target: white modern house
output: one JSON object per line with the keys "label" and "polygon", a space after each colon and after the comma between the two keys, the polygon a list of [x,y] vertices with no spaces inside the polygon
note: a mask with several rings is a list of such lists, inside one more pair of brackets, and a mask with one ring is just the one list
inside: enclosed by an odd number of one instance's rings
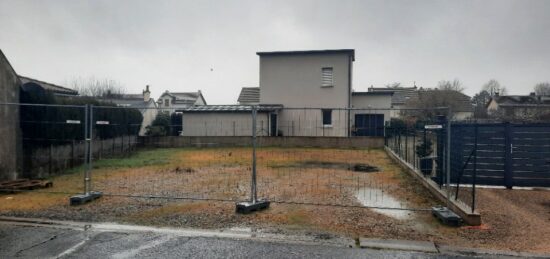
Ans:
{"label": "white modern house", "polygon": [[353,64],[355,60],[355,51],[351,49],[331,50],[285,51],[267,52],[258,52],[260,76],[258,88],[252,87],[243,88],[238,100],[239,105],[208,105],[200,107],[193,106],[175,110],[183,113],[183,136],[247,136],[251,134],[250,105],[258,105],[258,131],[259,135],[280,136],[333,136],[337,137],[358,136],[382,136],[384,123],[389,119],[392,92],[371,93],[367,92],[352,92]]}
{"label": "white modern house", "polygon": [[158,106],[160,110],[165,112],[174,113],[177,109],[181,109],[186,108],[192,106],[202,105],[206,105],[206,102],[200,90],[196,92],[172,92],[166,91],[157,99]]}

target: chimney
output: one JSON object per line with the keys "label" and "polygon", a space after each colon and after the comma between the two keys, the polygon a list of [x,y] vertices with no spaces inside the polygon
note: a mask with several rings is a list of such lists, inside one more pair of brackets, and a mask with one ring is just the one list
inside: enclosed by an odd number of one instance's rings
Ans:
{"label": "chimney", "polygon": [[150,98],[150,94],[149,85],[146,85],[146,89],[143,92],[144,103],[145,102],[149,102]]}

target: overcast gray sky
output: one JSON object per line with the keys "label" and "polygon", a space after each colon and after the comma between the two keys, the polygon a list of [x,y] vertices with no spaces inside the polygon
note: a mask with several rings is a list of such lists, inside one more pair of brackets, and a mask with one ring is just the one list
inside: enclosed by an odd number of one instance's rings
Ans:
{"label": "overcast gray sky", "polygon": [[527,94],[538,81],[550,81],[550,1],[265,1],[42,1],[0,0],[0,47],[19,74],[54,83],[63,83],[78,77],[97,77],[117,80],[126,87],[128,92],[140,93],[146,84],[151,85],[154,97],[158,97],[164,90],[177,91],[194,91],[201,89],[209,105],[235,103],[241,87],[258,85],[259,75],[257,51],[351,48],[356,49],[356,60],[354,66],[354,90],[365,90],[371,85],[380,86],[394,81],[410,87],[415,80],[418,86],[433,87],[442,79],[451,80],[457,78],[463,82],[469,95],[478,91],[483,83],[493,78],[497,79],[514,94]]}

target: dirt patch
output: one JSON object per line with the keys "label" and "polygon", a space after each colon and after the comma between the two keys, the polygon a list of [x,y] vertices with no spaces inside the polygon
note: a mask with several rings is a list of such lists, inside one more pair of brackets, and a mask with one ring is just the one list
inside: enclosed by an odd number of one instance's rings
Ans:
{"label": "dirt patch", "polygon": [[[362,203],[357,194],[362,192],[364,199],[394,199],[398,203],[387,206],[417,209],[425,209],[438,204],[424,188],[392,162],[382,150],[304,149],[263,148],[258,151],[258,196],[274,202],[268,210],[248,215],[236,214],[234,202],[249,199],[250,148],[214,148],[209,149],[162,149],[166,163],[134,167],[125,167],[126,162],[111,162],[107,168],[99,166],[93,171],[94,189],[105,192],[107,196],[86,205],[73,207],[68,205],[69,193],[80,193],[82,188],[82,171],[54,178],[53,193],[32,192],[6,195],[0,195],[0,214],[5,215],[89,221],[110,221],[146,225],[224,229],[236,227],[250,227],[267,232],[311,235],[328,238],[335,236],[385,238],[434,241],[443,244],[483,248],[549,252],[550,192],[541,190],[533,191],[484,189],[478,191],[478,209],[483,214],[484,228],[453,228],[442,226],[426,211],[405,211],[408,215],[400,219],[373,209],[361,208]],[[366,174],[349,171],[349,165],[366,164],[377,167],[380,171]],[[172,197],[172,199],[146,198],[159,196]],[[124,197],[128,195],[141,196],[137,198]]]}
{"label": "dirt patch", "polygon": [[277,164],[269,165],[270,168],[310,168],[333,169],[339,169],[350,170],[360,172],[377,172],[381,170],[378,167],[360,163],[358,164],[352,164],[341,162],[331,162],[311,160],[307,160],[289,164]]}

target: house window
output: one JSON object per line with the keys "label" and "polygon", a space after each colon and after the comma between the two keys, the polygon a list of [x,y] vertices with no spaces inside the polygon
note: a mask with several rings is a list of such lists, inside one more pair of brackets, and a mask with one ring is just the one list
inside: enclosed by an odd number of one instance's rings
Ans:
{"label": "house window", "polygon": [[169,99],[165,99],[164,101],[165,107],[169,107],[169,102],[170,100]]}
{"label": "house window", "polygon": [[323,126],[327,126],[332,125],[332,110],[328,109],[323,109],[322,112]]}
{"label": "house window", "polygon": [[332,87],[333,85],[333,68],[331,67],[323,67],[322,70],[322,83],[321,87]]}

